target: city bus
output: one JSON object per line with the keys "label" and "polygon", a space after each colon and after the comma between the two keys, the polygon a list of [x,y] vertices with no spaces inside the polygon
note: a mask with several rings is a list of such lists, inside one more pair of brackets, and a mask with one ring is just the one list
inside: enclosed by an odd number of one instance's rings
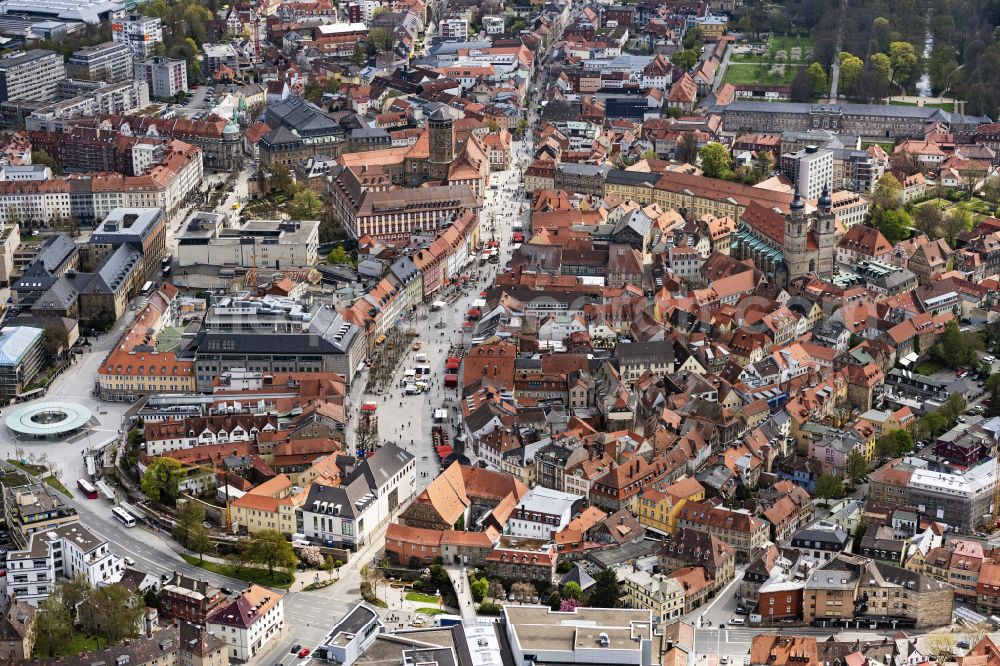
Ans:
{"label": "city bus", "polygon": [[95,487],[91,483],[84,479],[79,479],[77,483],[79,490],[89,499],[97,499],[98,495]]}
{"label": "city bus", "polygon": [[136,524],[136,520],[133,516],[123,509],[119,507],[114,507],[112,510],[114,517],[124,524],[126,527],[133,528]]}

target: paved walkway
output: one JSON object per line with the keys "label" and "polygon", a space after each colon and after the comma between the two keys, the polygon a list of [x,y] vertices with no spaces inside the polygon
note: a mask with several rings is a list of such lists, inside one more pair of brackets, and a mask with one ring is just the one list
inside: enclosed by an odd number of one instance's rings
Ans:
{"label": "paved walkway", "polygon": [[465,567],[457,565],[446,566],[447,572],[454,588],[459,601],[460,609],[460,613],[463,619],[471,619],[477,616],[475,604],[472,598]]}

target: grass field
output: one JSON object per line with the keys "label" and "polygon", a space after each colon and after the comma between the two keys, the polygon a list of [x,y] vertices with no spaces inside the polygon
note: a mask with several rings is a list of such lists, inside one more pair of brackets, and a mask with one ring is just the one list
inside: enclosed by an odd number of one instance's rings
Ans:
{"label": "grass field", "polygon": [[926,361],[919,363],[916,367],[916,373],[927,376],[932,375],[941,369],[941,367],[930,361]]}
{"label": "grass field", "polygon": [[[950,112],[954,111],[954,104],[949,102],[945,103],[930,103],[924,104],[925,107],[938,108]],[[898,106],[918,106],[917,104],[908,102],[890,100],[888,104]]]}
{"label": "grass field", "polygon": [[872,145],[877,145],[881,146],[888,155],[892,155],[895,145],[893,142],[862,141],[861,145],[861,149],[863,150]]}
{"label": "grass field", "polygon": [[445,609],[434,608],[428,607],[420,607],[416,609],[416,612],[421,613],[427,615],[432,615],[445,614],[449,612]]}
{"label": "grass field", "polygon": [[[772,52],[786,51],[787,57],[791,58],[791,49],[797,47],[802,49],[801,58],[796,61],[789,60],[788,62],[799,62],[807,65],[811,58],[812,40],[808,37],[795,37],[773,36],[768,40],[768,45]],[[753,63],[765,63],[771,60],[770,54],[733,54],[730,62]]]}
{"label": "grass field", "polygon": [[[55,656],[63,656],[76,655],[88,651],[95,651],[100,647],[106,647],[106,642],[75,631],[68,638],[60,642],[57,647]],[[48,657],[48,654],[42,655],[36,650],[34,654],[35,657]]]}
{"label": "grass field", "polygon": [[915,204],[918,208],[919,207],[930,204],[934,205],[940,208],[946,208],[954,204],[952,202],[942,198],[933,198],[922,202]]}
{"label": "grass field", "polygon": [[406,593],[405,598],[408,601],[437,604],[439,601],[439,597],[423,593],[410,591],[410,592]]}
{"label": "grass field", "polygon": [[293,581],[293,575],[283,571],[275,571],[272,576],[266,569],[249,567],[244,567],[239,572],[233,566],[208,561],[200,562],[197,556],[182,554],[183,559],[190,564],[231,578],[261,585],[288,589]]}
{"label": "grass field", "polygon": [[790,85],[797,75],[798,66],[786,65],[784,74],[780,76],[774,76],[770,75],[769,69],[766,65],[762,67],[756,64],[744,64],[731,62],[726,70],[725,82],[737,85],[742,85],[758,83],[765,85]]}

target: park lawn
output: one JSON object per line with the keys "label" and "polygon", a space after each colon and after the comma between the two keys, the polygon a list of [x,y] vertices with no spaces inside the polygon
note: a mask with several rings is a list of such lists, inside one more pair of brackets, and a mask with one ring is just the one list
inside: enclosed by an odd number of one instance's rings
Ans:
{"label": "park lawn", "polygon": [[760,84],[767,85],[790,85],[795,78],[799,65],[786,65],[784,74],[780,76],[771,76],[766,65],[763,74],[761,74],[759,65],[749,64],[730,63],[726,72],[725,81],[734,85]]}
{"label": "park lawn", "polygon": [[439,597],[423,593],[411,591],[405,594],[405,600],[426,603],[433,603],[435,604],[439,602]]}
{"label": "park lawn", "polygon": [[946,199],[940,198],[932,198],[925,201],[917,203],[916,206],[919,207],[930,204],[934,205],[940,208],[947,208],[953,205],[953,202]]}
{"label": "park lawn", "polygon": [[445,614],[449,612],[445,609],[426,607],[420,607],[416,609],[416,612],[427,615],[432,615]]}
{"label": "park lawn", "polygon": [[[69,638],[59,643],[56,652],[56,656],[65,656],[76,655],[88,651],[95,651],[102,647],[106,647],[105,642],[78,632],[74,631]],[[35,657],[47,657],[48,655],[41,655],[37,650],[33,653]]]}
{"label": "park lawn", "polygon": [[803,59],[806,59],[812,50],[812,41],[811,37],[779,36],[775,35],[770,38],[768,44],[773,51],[784,50],[790,51],[793,48],[798,47],[802,49]]}
{"label": "park lawn", "polygon": [[978,197],[974,197],[969,200],[969,202],[971,209],[976,212],[988,215],[993,213],[996,209],[994,205]]}
{"label": "park lawn", "polygon": [[[950,112],[954,111],[954,103],[947,102],[945,103],[925,103],[924,107],[937,108]],[[895,100],[890,100],[888,105],[903,106],[918,106],[918,104],[914,103]]]}
{"label": "park lawn", "polygon": [[199,562],[199,556],[183,554],[182,558],[190,564],[234,579],[266,586],[288,589],[294,579],[292,575],[283,571],[275,571],[272,576],[266,569],[246,566],[239,572],[233,566],[209,561]]}
{"label": "park lawn", "polygon": [[890,155],[894,152],[895,144],[891,142],[863,141],[862,140],[861,149],[864,150],[870,146],[874,145],[878,145],[882,147],[885,152]]}

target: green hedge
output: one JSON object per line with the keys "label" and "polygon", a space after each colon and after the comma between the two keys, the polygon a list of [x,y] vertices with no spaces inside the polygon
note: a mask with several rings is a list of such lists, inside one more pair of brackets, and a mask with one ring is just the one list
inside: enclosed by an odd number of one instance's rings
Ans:
{"label": "green hedge", "polygon": [[388,608],[387,603],[377,597],[374,592],[370,583],[362,582],[360,586],[360,592],[363,599],[370,604],[380,608]]}

